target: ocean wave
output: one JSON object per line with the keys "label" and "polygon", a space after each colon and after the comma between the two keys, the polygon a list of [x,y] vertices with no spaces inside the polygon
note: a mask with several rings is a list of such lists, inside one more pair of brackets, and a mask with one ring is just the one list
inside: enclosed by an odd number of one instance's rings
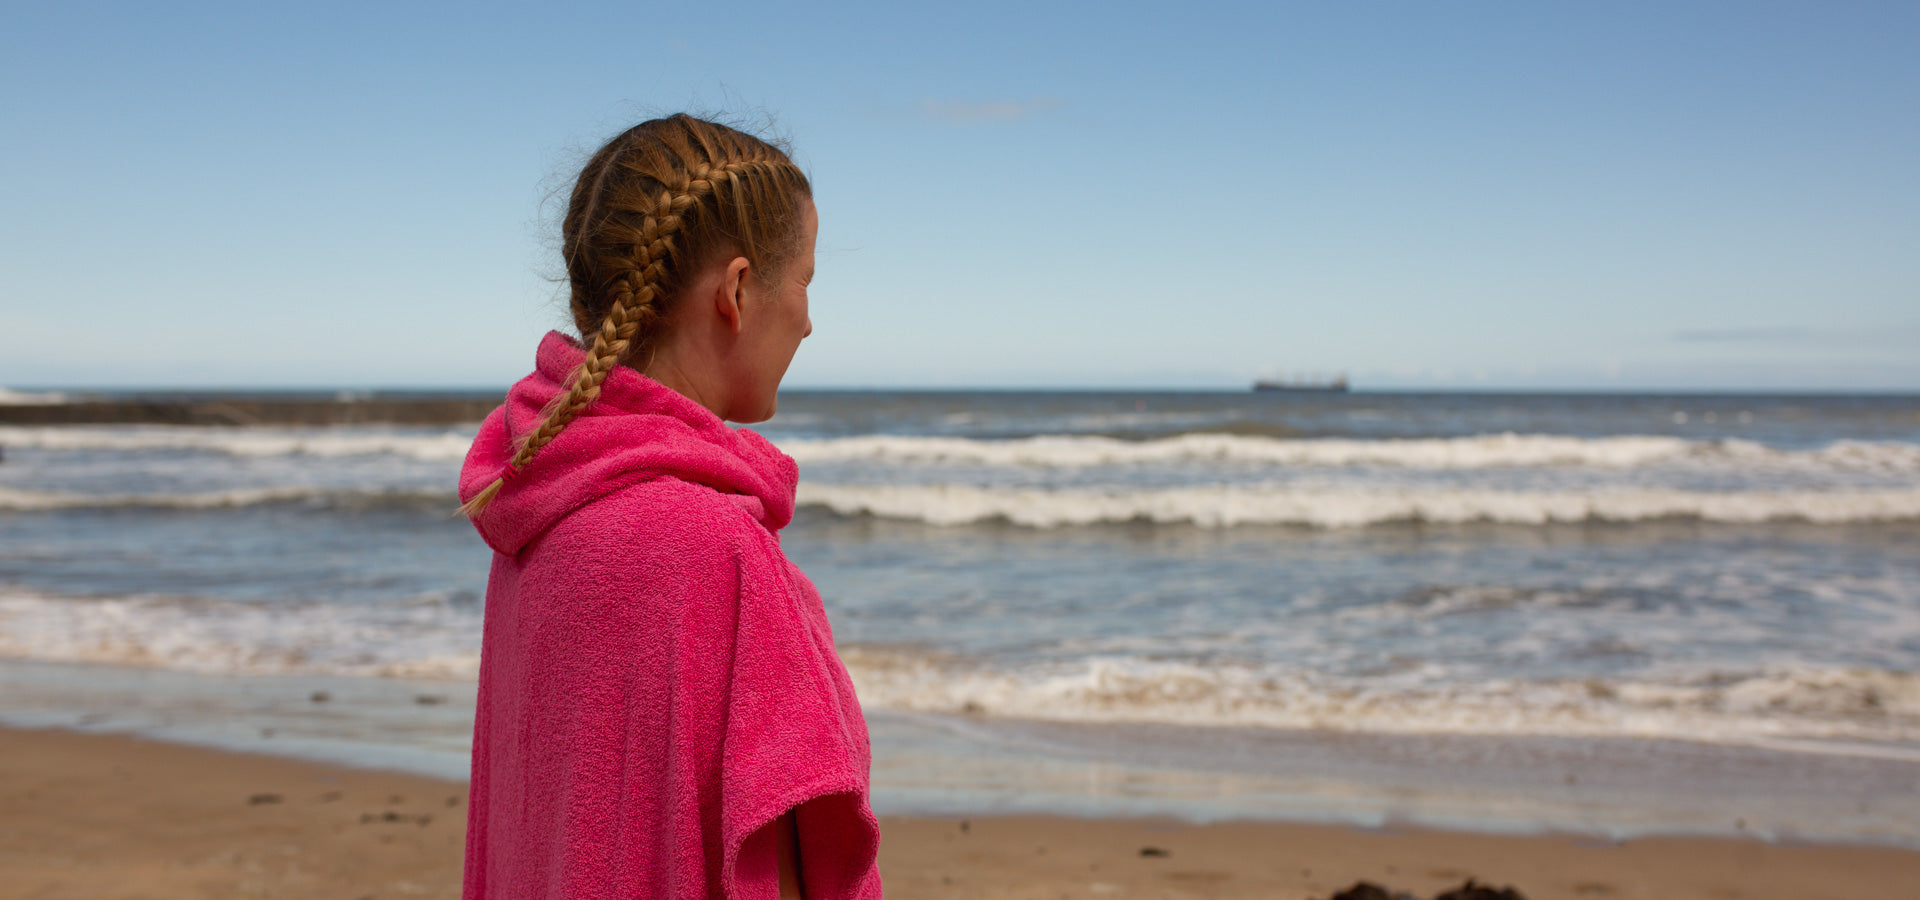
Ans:
{"label": "ocean wave", "polygon": [[202,451],[241,457],[312,456],[317,457],[394,456],[427,461],[461,461],[473,440],[473,431],[450,430],[425,433],[341,428],[336,429],[141,425],[110,427],[0,427],[0,447],[62,451]]}
{"label": "ocean wave", "polygon": [[1920,520],[1920,488],[1869,490],[1713,492],[1637,488],[1585,491],[1507,491],[1468,489],[1307,488],[1265,485],[1224,485],[1161,489],[1094,489],[988,488],[958,485],[870,486],[801,483],[798,502],[846,515],[867,515],[945,525],[1000,521],[1037,528],[1142,521],[1210,527],[1277,525],[1341,528],[1401,522],[1523,524],[1614,522],[1684,519],[1721,523],[1796,521],[1827,524]]}
{"label": "ocean wave", "polygon": [[282,486],[187,493],[143,493],[89,494],[24,490],[0,487],[0,511],[37,512],[78,509],[113,509],[132,508],[189,510],[224,509],[288,503],[315,503],[333,507],[354,507],[440,503],[451,509],[455,502],[454,490],[426,491],[341,489],[315,486]]}
{"label": "ocean wave", "polygon": [[1213,665],[1124,657],[1095,658],[1009,671],[911,650],[849,647],[842,654],[864,705],[877,708],[1080,722],[1117,722],[1407,733],[1545,734],[1743,741],[1805,739],[1911,742],[1920,739],[1920,673],[1856,668],[1791,667],[1745,672],[1706,672],[1669,679],[1596,679],[1459,683],[1406,682],[1389,679],[1338,679],[1276,667]]}
{"label": "ocean wave", "polygon": [[23,392],[0,388],[0,405],[51,405],[65,403],[68,399],[65,394],[57,392]]}
{"label": "ocean wave", "polygon": [[217,674],[325,674],[403,677],[472,677],[478,670],[480,619],[477,607],[460,598],[432,595],[376,609],[319,604],[271,606],[191,597],[148,596],[93,598],[16,593],[0,595],[0,656],[41,661],[147,666]]}
{"label": "ocean wave", "polygon": [[1200,433],[1143,441],[1085,436],[1042,436],[1007,440],[875,435],[828,439],[789,439],[780,448],[802,464],[868,461],[897,464],[953,464],[1040,468],[1080,468],[1174,463],[1278,465],[1300,467],[1378,466],[1438,470],[1528,467],[1573,467],[1624,469],[1679,462],[1711,465],[1719,463],[1746,468],[1920,473],[1920,445],[1894,442],[1840,441],[1818,449],[1788,451],[1745,440],[1696,441],[1664,436],[1621,436],[1592,438],[1504,433],[1451,438],[1358,440],[1350,439],[1287,439],[1241,435]]}
{"label": "ocean wave", "polygon": [[[1371,466],[1424,470],[1563,467],[1617,470],[1672,464],[1734,468],[1744,471],[1836,471],[1893,474],[1920,473],[1920,444],[1845,440],[1814,449],[1788,451],[1738,439],[1701,441],[1652,434],[1588,438],[1508,433],[1425,439],[1297,439],[1222,433],[1191,433],[1140,441],[1085,435],[1044,435],[1013,440],[874,434],[839,438],[782,438],[778,446],[802,464],[868,462],[901,465],[960,465],[1052,469],[1179,464],[1204,465],[1233,464],[1320,468]],[[0,426],[0,447],[62,451],[201,451],[240,457],[313,457],[396,456],[413,460],[455,462],[463,460],[474,434],[472,429],[417,431],[349,427],[323,428],[136,425],[132,426]]]}
{"label": "ocean wave", "polygon": [[[1920,673],[1859,667],[1798,665],[1575,679],[1458,681],[1437,665],[1413,666],[1382,677],[1336,677],[1274,663],[1204,662],[1143,655],[1105,654],[1034,663],[954,656],[912,647],[850,645],[841,652],[864,706],[871,708],[1060,721],[1335,730],[1362,732],[1618,736],[1729,741],[1845,740],[1912,743],[1920,740]],[[377,605],[269,604],[174,596],[78,597],[18,592],[0,593],[0,658],[142,666],[218,674],[320,674],[365,677],[474,677],[478,672],[482,609],[475,596],[424,594],[408,602]]]}

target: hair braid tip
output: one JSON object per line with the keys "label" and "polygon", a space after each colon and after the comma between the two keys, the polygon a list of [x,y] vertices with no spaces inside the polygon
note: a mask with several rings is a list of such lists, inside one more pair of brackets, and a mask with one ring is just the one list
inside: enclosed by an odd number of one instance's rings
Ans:
{"label": "hair braid tip", "polygon": [[[473,497],[457,508],[456,514],[463,515],[470,519],[476,517],[490,505],[505,485],[507,475],[503,475],[486,486]],[[508,468],[508,474],[512,473],[514,469]]]}

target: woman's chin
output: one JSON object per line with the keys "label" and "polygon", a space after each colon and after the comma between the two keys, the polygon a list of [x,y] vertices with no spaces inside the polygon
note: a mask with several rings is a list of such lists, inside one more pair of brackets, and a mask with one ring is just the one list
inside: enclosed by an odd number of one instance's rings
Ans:
{"label": "woman's chin", "polygon": [[751,425],[765,422],[774,416],[777,410],[777,399],[770,399],[756,412],[736,412],[726,417],[728,421],[743,425]]}

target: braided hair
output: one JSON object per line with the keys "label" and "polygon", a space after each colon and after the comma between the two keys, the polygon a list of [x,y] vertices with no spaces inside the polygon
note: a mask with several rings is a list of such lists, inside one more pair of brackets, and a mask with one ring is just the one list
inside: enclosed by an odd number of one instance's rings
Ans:
{"label": "braided hair", "polygon": [[641,123],[607,142],[585,165],[575,185],[562,226],[563,250],[571,291],[570,310],[589,352],[569,378],[569,389],[548,407],[539,426],[527,435],[504,473],[460,508],[469,517],[486,508],[509,477],[553,440],[598,397],[602,383],[614,366],[642,359],[661,337],[663,323],[685,282],[698,270],[721,259],[743,256],[763,271],[777,271],[798,248],[803,208],[812,194],[809,181],[781,148],[726,126],[681,114]]}

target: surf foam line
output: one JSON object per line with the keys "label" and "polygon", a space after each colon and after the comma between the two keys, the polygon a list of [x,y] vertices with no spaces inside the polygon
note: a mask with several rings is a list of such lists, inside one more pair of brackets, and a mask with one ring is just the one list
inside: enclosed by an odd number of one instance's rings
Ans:
{"label": "surf foam line", "polygon": [[1447,470],[1518,467],[1578,467],[1624,469],[1669,463],[1722,464],[1742,467],[1920,473],[1920,445],[1895,442],[1839,441],[1815,450],[1785,451],[1747,440],[1694,441],[1664,436],[1619,436],[1595,438],[1504,433],[1452,438],[1359,440],[1343,439],[1286,439],[1239,435],[1195,433],[1141,442],[1089,436],[1041,436],[1007,440],[875,435],[829,439],[785,439],[778,446],[802,464],[864,461],[897,464],[955,464],[1059,469],[1175,463],[1229,463],[1324,467],[1364,465]]}
{"label": "surf foam line", "polygon": [[0,511],[37,512],[83,509],[113,509],[134,508],[191,510],[204,509],[225,509],[275,504],[316,503],[328,506],[371,506],[395,504],[443,503],[450,509],[457,505],[455,492],[450,488],[444,491],[375,491],[304,486],[288,486],[177,494],[138,494],[130,493],[94,495],[73,493],[32,491],[0,487]]}
{"label": "surf foam line", "polygon": [[405,677],[472,677],[477,673],[481,623],[478,607],[466,608],[446,596],[424,595],[405,603],[368,606],[326,604],[264,605],[205,598],[157,596],[78,597],[15,593],[0,595],[0,656],[46,662],[92,663],[172,669],[213,674],[320,674]]}
{"label": "surf foam line", "polygon": [[[841,651],[864,705],[869,708],[1056,721],[1344,730],[1354,732],[1622,736],[1775,745],[1807,752],[1897,753],[1920,759],[1920,673],[1860,667],[1789,665],[1581,679],[1446,681],[1425,668],[1405,677],[1340,678],[1275,663],[1213,663],[1109,654],[1006,667],[989,660],[892,647],[852,645]],[[482,615],[472,600],[435,594],[374,606],[323,604],[268,605],[206,598],[157,596],[79,597],[16,592],[0,594],[0,657],[48,662],[111,664],[219,674],[322,674],[355,677],[475,677]],[[1872,743],[1864,749],[1828,746],[1845,741]]]}
{"label": "surf foam line", "polygon": [[1523,524],[1618,522],[1682,519],[1741,524],[1787,521],[1835,524],[1920,520],[1920,488],[1872,490],[1717,492],[1633,488],[1599,491],[1530,492],[1463,489],[1341,489],[1224,485],[1162,489],[1073,489],[991,488],[957,485],[870,486],[818,484],[802,481],[798,502],[850,516],[869,515],[945,526],[997,521],[1038,528],[1143,521],[1214,528],[1253,525],[1289,525],[1328,528],[1347,528],[1398,522]]}
{"label": "surf foam line", "polygon": [[[873,435],[826,439],[784,438],[778,446],[801,463],[872,462],[909,465],[954,464],[1056,469],[1183,463],[1235,463],[1309,467],[1372,466],[1448,470],[1524,467],[1577,467],[1621,469],[1672,463],[1716,464],[1765,469],[1920,473],[1920,444],[1842,440],[1814,450],[1780,450],[1747,440],[1696,441],[1652,434],[1592,438],[1507,433],[1433,439],[1291,439],[1215,433],[1191,433],[1136,442],[1097,436],[1046,435],[1004,440],[919,436]],[[460,461],[475,434],[471,428],[414,432],[351,427],[316,428],[131,425],[103,427],[42,427],[0,426],[0,447],[60,451],[202,451],[241,457],[307,456],[330,457],[390,455],[425,461]]]}
{"label": "surf foam line", "polygon": [[67,402],[68,398],[65,394],[57,392],[22,392],[0,387],[0,405],[54,405]]}
{"label": "surf foam line", "polygon": [[475,433],[472,429],[414,433],[351,428],[296,428],[139,425],[108,427],[0,427],[0,447],[72,452],[79,451],[141,452],[150,451],[201,451],[240,457],[308,456],[331,457],[388,455],[427,461],[462,461]]}
{"label": "surf foam line", "polygon": [[[1125,657],[1081,659],[1009,671],[921,652],[854,646],[841,652],[863,703],[871,708],[1093,723],[1118,722],[1370,732],[1650,737],[1735,743],[1873,741],[1920,760],[1920,673],[1855,668],[1783,667],[1742,672],[1714,671],[1660,678],[1537,681],[1497,680],[1466,683],[1398,682],[1391,679],[1339,679],[1277,666],[1199,664]],[[1818,750],[1821,744],[1808,742],[1797,749]]]}

